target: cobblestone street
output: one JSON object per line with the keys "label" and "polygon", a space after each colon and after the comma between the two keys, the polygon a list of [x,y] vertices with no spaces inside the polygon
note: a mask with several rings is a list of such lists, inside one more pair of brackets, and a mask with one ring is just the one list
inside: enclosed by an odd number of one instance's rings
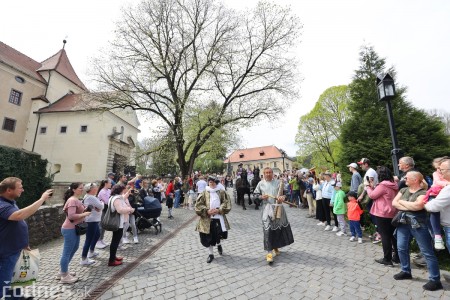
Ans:
{"label": "cobblestone street", "polygon": [[107,267],[108,251],[102,251],[95,265],[81,268],[79,261],[83,240],[69,268],[78,273],[81,280],[72,286],[59,284],[55,277],[59,268],[62,239],[41,246],[42,265],[40,279],[35,288],[37,299],[189,299],[414,299],[450,299],[450,285],[442,278],[445,291],[425,292],[421,286],[428,281],[426,270],[413,268],[413,280],[396,281],[391,277],[400,270],[398,266],[392,268],[377,264],[372,260],[382,257],[381,245],[374,245],[365,237],[363,245],[348,241],[348,237],[339,237],[331,232],[324,232],[315,219],[306,218],[307,210],[286,207],[296,243],[282,249],[281,254],[271,266],[266,263],[262,242],[261,212],[250,207],[245,211],[235,205],[228,217],[231,228],[228,239],[223,242],[224,255],[220,256],[215,251],[215,260],[210,264],[206,263],[208,252],[200,243],[198,233],[194,231],[196,220],[194,211],[175,209],[175,220],[168,220],[165,208],[162,215],[163,231],[159,236],[148,230],[139,234],[140,244],[128,245],[126,250],[119,251],[119,255],[123,255],[125,264],[115,268]]}

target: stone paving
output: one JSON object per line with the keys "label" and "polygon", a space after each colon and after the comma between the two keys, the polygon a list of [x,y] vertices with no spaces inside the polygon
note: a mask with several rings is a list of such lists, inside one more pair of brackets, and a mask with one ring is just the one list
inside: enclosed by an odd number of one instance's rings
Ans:
{"label": "stone paving", "polygon": [[[252,205],[245,212],[238,206],[234,206],[228,217],[231,228],[228,239],[223,242],[224,255],[220,257],[216,251],[214,261],[210,264],[205,263],[209,251],[200,244],[198,233],[194,231],[196,221],[188,222],[194,218],[194,212],[176,208],[173,221],[167,220],[165,207],[162,216],[163,232],[157,236],[151,231],[140,234],[140,244],[130,246],[118,254],[125,256],[125,266],[112,268],[107,266],[108,251],[102,251],[97,263],[89,267],[79,267],[79,259],[82,243],[70,266],[71,271],[76,271],[80,276],[80,281],[73,286],[61,285],[54,277],[58,269],[62,243],[62,239],[40,246],[43,274],[36,286],[54,287],[55,295],[40,295],[34,299],[82,299],[90,295],[91,291],[106,281],[114,285],[99,295],[99,299],[364,299],[450,299],[450,285],[442,278],[444,291],[429,292],[422,289],[422,285],[427,282],[428,275],[425,269],[413,269],[413,280],[396,281],[391,277],[400,270],[398,266],[392,268],[377,264],[372,260],[382,257],[381,245],[373,245],[368,238],[364,238],[364,243],[349,242],[348,237],[337,237],[334,232],[323,232],[323,226],[317,226],[317,220],[306,218],[307,210],[286,207],[293,231],[295,243],[282,249],[281,255],[275,258],[273,265],[267,265],[262,244],[261,212],[254,210]],[[159,245],[147,258],[137,261],[136,267],[126,274],[118,278],[114,278],[114,272],[118,272],[155,245]],[[184,224],[183,228],[174,235],[175,230]],[[164,243],[164,237],[171,237]]]}

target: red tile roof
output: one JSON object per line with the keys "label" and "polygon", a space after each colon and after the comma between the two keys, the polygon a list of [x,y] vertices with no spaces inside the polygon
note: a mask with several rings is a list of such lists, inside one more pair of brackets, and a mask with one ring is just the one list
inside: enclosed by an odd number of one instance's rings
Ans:
{"label": "red tile roof", "polygon": [[78,77],[75,72],[68,58],[65,50],[61,49],[59,52],[47,59],[42,62],[42,65],[37,71],[55,70],[62,75],[81,88],[85,91],[89,91],[87,89]]}
{"label": "red tile roof", "polygon": [[62,49],[52,56],[41,63],[34,60],[0,41],[0,61],[9,66],[43,83],[47,84],[46,80],[41,76],[39,72],[42,71],[54,70],[81,88],[85,91],[89,91],[88,90],[78,77],[75,72],[67,56],[66,51]]}
{"label": "red tile roof", "polygon": [[270,145],[272,146],[267,146],[235,150],[224,162],[227,163],[229,158],[230,163],[254,161],[261,160],[277,158],[281,158],[282,156],[281,152],[276,146]]}
{"label": "red tile roof", "polygon": [[7,45],[0,41],[0,62],[1,62],[41,82],[46,84],[45,80],[37,71],[41,66],[41,64],[11,47]]}

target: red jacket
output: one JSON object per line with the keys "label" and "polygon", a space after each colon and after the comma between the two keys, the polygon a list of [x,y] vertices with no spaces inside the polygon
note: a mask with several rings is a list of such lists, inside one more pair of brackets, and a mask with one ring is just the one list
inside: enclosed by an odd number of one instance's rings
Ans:
{"label": "red jacket", "polygon": [[166,190],[166,196],[170,195],[169,194],[174,192],[174,187],[173,182],[170,182],[167,187]]}
{"label": "red jacket", "polygon": [[347,202],[347,212],[348,220],[355,221],[360,221],[360,217],[363,212],[356,200],[352,201],[351,200],[348,204]]}

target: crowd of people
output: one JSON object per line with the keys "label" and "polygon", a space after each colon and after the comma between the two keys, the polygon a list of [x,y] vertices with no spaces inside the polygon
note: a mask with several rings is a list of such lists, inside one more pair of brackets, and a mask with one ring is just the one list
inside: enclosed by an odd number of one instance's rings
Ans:
{"label": "crowd of people", "polygon": [[[262,200],[270,203],[275,211],[267,211],[268,205],[264,208],[263,221],[265,233],[264,242],[267,262],[272,262],[274,256],[279,255],[279,248],[293,242],[292,234],[280,233],[286,240],[278,240],[276,230],[290,226],[281,204],[288,201],[289,206],[308,209],[307,217],[317,219],[325,232],[334,232],[338,238],[348,237],[349,242],[363,243],[363,231],[372,223],[375,229],[372,239],[373,243],[382,243],[383,257],[374,262],[388,266],[400,263],[401,271],[393,276],[395,280],[412,279],[410,260],[410,242],[413,236],[420,250],[420,256],[428,268],[430,280],[422,287],[427,290],[437,290],[442,288],[436,250],[450,249],[450,159],[446,157],[437,158],[432,162],[435,169],[432,182],[427,182],[415,166],[413,157],[402,157],[399,162],[400,176],[394,176],[386,165],[373,168],[369,159],[364,158],[347,166],[351,176],[349,184],[344,184],[339,173],[332,174],[328,170],[316,175],[315,170],[296,170],[275,175],[270,168],[266,168],[254,192],[261,195]],[[232,194],[225,192],[235,184],[231,176],[215,177],[196,173],[183,179],[179,177],[165,181],[161,178],[150,180],[139,175],[131,179],[124,175],[116,177],[114,173],[109,173],[107,178],[99,183],[72,183],[64,194],[64,210],[66,217],[61,229],[64,243],[60,261],[60,271],[57,276],[61,283],[71,284],[79,280],[75,273],[69,271],[69,265],[79,247],[80,239],[76,229],[78,224],[87,223],[86,236],[79,263],[83,266],[93,266],[97,255],[96,248],[102,249],[107,247],[101,222],[107,211],[116,212],[120,215],[119,230],[113,231],[110,244],[108,266],[114,267],[123,264],[124,257],[117,256],[117,251],[125,245],[139,243],[136,221],[136,213],[140,202],[147,197],[155,198],[167,207],[167,219],[173,219],[173,208],[195,209],[200,218],[197,228],[202,245],[208,248],[207,264],[214,259],[213,247],[217,246],[218,254],[223,254],[221,241],[227,238],[229,224],[225,215],[230,211]],[[37,201],[27,207],[19,209],[15,201],[23,193],[22,179],[10,177],[0,182],[0,217],[1,239],[12,241],[0,250],[0,277],[1,291],[9,292],[3,283],[10,280],[21,250],[28,247],[28,230],[24,219],[32,215],[52,195],[53,190],[46,190]],[[346,194],[343,190],[343,186],[350,188]],[[277,216],[267,220],[268,214]],[[286,222],[282,227],[276,222]]]}
{"label": "crowd of people", "polygon": [[[319,220],[318,226],[324,226],[324,231],[335,232],[338,237],[349,236],[349,241],[363,243],[362,231],[372,223],[376,231],[371,237],[374,244],[382,243],[383,256],[374,262],[389,266],[400,263],[401,271],[393,277],[397,280],[411,279],[410,244],[412,237],[417,243],[420,253],[414,262],[427,266],[429,273],[429,281],[422,287],[426,290],[435,290],[442,289],[438,261],[435,251],[446,249],[450,252],[450,159],[446,157],[436,158],[432,163],[435,169],[432,182],[427,182],[424,177],[416,168],[413,157],[402,157],[399,161],[400,176],[395,176],[387,166],[372,167],[369,159],[363,158],[356,163],[352,162],[347,166],[352,176],[349,185],[349,190],[346,195],[342,190],[343,183],[341,177],[326,171],[316,176],[313,170],[305,172],[293,172],[281,175],[291,196],[292,206],[309,207],[309,213],[306,217],[311,217],[311,212],[315,212],[314,217]],[[311,193],[316,202],[311,204],[307,195]],[[359,169],[365,173],[362,177]]]}

